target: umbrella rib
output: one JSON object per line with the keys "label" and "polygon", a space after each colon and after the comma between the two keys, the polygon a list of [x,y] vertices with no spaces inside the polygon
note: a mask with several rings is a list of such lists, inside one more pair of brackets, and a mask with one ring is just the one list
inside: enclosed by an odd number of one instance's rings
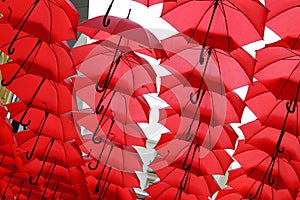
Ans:
{"label": "umbrella rib", "polygon": [[227,18],[224,6],[221,0],[220,9],[223,14],[225,23],[227,36],[226,39],[227,37],[228,52],[232,51],[230,49],[230,44],[229,31]]}
{"label": "umbrella rib", "polygon": [[[249,19],[248,15],[247,15],[244,13],[239,9],[237,10],[242,13],[243,13],[243,15],[250,23],[251,24],[253,25],[252,21]],[[263,34],[262,36],[256,26],[253,26],[256,31],[262,38],[263,40]],[[231,4],[235,6],[237,8],[234,3],[230,2]],[[259,4],[258,1],[257,4]]]}
{"label": "umbrella rib", "polygon": [[296,65],[289,75],[287,79],[285,79],[284,83],[280,90],[279,94],[277,95],[277,99],[279,97],[284,90],[290,79],[293,74],[297,69],[300,65],[300,59],[297,65]]}
{"label": "umbrella rib", "polygon": [[190,41],[192,39],[197,30],[197,29],[202,21],[204,17],[208,12],[214,5],[214,1],[212,1],[210,5],[203,14],[198,21],[196,25],[197,26],[193,26],[195,27],[190,37],[191,38]]}

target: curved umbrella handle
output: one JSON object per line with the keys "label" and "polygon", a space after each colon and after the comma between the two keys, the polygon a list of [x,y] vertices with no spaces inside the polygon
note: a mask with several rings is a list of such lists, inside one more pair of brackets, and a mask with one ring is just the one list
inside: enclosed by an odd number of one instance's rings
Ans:
{"label": "curved umbrella handle", "polygon": [[269,166],[270,168],[269,174],[268,177],[268,183],[269,185],[273,185],[275,183],[275,179],[273,177],[272,179],[273,170],[275,162],[276,157],[274,158],[272,158],[272,160]]}
{"label": "curved umbrella handle", "polygon": [[182,169],[185,170],[190,170],[190,169],[192,165],[193,160],[196,152],[197,148],[199,148],[199,146],[197,143],[194,147],[194,150],[192,156],[191,161],[187,166],[187,160],[191,151],[191,150],[193,143],[191,143],[189,147],[188,151],[185,157],[184,161],[182,165]]}
{"label": "curved umbrella handle", "polygon": [[47,159],[54,143],[55,139],[53,137],[53,140],[52,138],[47,152],[45,156],[45,158],[42,165],[41,169],[40,169],[36,178],[36,180],[33,180],[33,176],[30,176],[29,178],[29,182],[31,185],[35,185],[37,184],[42,173],[42,171],[46,162]]}
{"label": "curved umbrella handle", "polygon": [[29,152],[30,151],[26,151],[26,159],[29,160],[31,159],[38,143],[39,139],[41,135],[41,133],[44,127],[46,121],[49,115],[49,112],[45,112],[45,116],[43,120],[42,124],[37,137],[33,147],[31,151]]}
{"label": "curved umbrella handle", "polygon": [[23,29],[25,25],[35,8],[39,2],[41,0],[35,0],[35,1],[31,7],[28,13],[26,17],[22,23],[16,34],[10,43],[8,47],[8,55],[12,55],[15,51],[15,48],[12,47],[16,41],[19,35]]}
{"label": "curved umbrella handle", "polygon": [[253,194],[249,194],[248,198],[251,199],[256,199],[259,194],[260,194],[261,197],[262,191],[262,190],[264,186],[264,184],[266,183],[262,182],[261,183],[257,189],[254,195]]}
{"label": "curved umbrella handle", "polygon": [[[32,50],[30,52],[27,56],[23,62],[19,67],[18,69],[13,75],[8,82],[5,82],[5,79],[2,79],[1,82],[2,86],[6,86],[10,85],[17,76],[18,74],[31,56],[37,47],[41,44],[42,40],[40,38],[36,43]],[[11,47],[12,43],[11,42],[9,47],[8,48],[8,52]]]}
{"label": "curved umbrella handle", "polygon": [[104,16],[103,21],[103,26],[106,27],[110,24],[110,19],[107,19],[107,18],[112,7],[113,6],[114,0],[112,0]]}
{"label": "curved umbrella handle", "polygon": [[296,93],[296,95],[294,100],[290,100],[290,101],[286,103],[286,108],[289,114],[290,113],[294,113],[296,110],[298,99],[300,87],[300,82],[299,80],[298,87]]}

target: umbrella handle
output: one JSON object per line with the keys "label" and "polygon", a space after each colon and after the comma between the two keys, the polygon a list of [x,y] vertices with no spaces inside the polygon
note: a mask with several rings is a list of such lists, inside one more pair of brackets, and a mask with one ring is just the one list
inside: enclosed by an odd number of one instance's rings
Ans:
{"label": "umbrella handle", "polygon": [[300,87],[300,82],[299,80],[298,87],[296,93],[295,99],[294,100],[290,100],[290,101],[286,103],[286,108],[289,113],[294,113],[296,110],[298,99]]}
{"label": "umbrella handle", "polygon": [[265,183],[263,182],[261,182],[254,195],[250,194],[249,194],[248,198],[250,199],[254,199],[257,198],[257,197],[260,193],[260,197],[263,189],[263,187]]}
{"label": "umbrella handle", "polygon": [[112,0],[104,16],[103,21],[103,26],[106,27],[110,24],[110,19],[107,19],[107,18],[112,7],[113,6],[114,0]]}
{"label": "umbrella handle", "polygon": [[277,157],[273,158],[272,159],[272,160],[270,164],[270,171],[268,177],[268,183],[269,185],[273,185],[275,183],[275,179],[273,177],[272,179],[273,170],[275,162],[275,158]]}
{"label": "umbrella handle", "polygon": [[29,178],[29,182],[31,185],[35,185],[37,184],[42,173],[42,171],[46,162],[47,159],[54,143],[55,139],[53,137],[53,140],[52,138],[47,152],[45,156],[45,158],[42,165],[41,169],[40,169],[36,178],[37,179],[33,181],[33,176],[30,176]]}
{"label": "umbrella handle", "polygon": [[31,7],[28,13],[26,17],[22,23],[16,34],[10,43],[8,47],[8,55],[12,55],[15,51],[15,47],[14,49],[13,46],[17,39],[19,35],[23,29],[25,25],[35,8],[39,2],[41,0],[35,0],[35,1]]}
{"label": "umbrella handle", "polygon": [[44,127],[46,121],[49,115],[49,112],[47,112],[46,111],[45,116],[43,120],[42,124],[37,137],[33,147],[32,146],[32,150],[29,152],[30,151],[26,151],[26,159],[29,160],[31,159],[38,143],[39,139],[41,135],[41,133]]}

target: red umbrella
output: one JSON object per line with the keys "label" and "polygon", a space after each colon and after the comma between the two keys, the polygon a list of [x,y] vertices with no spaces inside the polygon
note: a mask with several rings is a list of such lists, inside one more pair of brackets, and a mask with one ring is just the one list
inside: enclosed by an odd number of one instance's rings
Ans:
{"label": "red umbrella", "polygon": [[[132,96],[125,94],[117,88],[112,89],[107,89],[107,93],[102,98],[102,94],[95,92],[95,84],[90,81],[90,79],[83,77],[79,77],[75,79],[74,88],[76,96],[84,102],[92,109],[88,110],[81,110],[80,112],[86,113],[90,112],[90,114],[95,113],[96,109],[99,109],[99,113],[115,119],[115,120],[123,122],[125,124],[129,123],[144,122],[148,122],[149,116],[150,108],[147,102],[143,96]],[[101,104],[100,109],[98,108],[98,104],[101,100]],[[138,88],[142,91],[139,92],[147,92],[142,90],[143,88]]]}
{"label": "red umbrella", "polygon": [[150,64],[144,59],[133,52],[122,53],[115,62],[114,48],[108,47],[101,44],[90,44],[92,45],[79,47],[72,50],[74,57],[79,57],[75,61],[76,68],[91,80],[91,84],[96,83],[96,91],[101,94],[99,102],[96,111],[99,112],[99,109],[102,102],[109,89],[118,91],[132,96],[136,96],[151,92],[156,92],[155,82],[156,78],[156,75]]}
{"label": "red umbrella", "polygon": [[229,188],[225,188],[219,191],[217,197],[216,195],[216,200],[228,200],[239,199],[243,199],[243,197],[239,192],[234,189]]}
{"label": "red umbrella", "polygon": [[[54,141],[52,145],[52,138],[45,136],[41,135],[37,144],[36,144],[36,134],[30,130],[20,132],[15,135],[17,144],[18,144],[18,148],[24,152],[29,152],[35,156],[33,157],[42,158],[45,153],[48,144],[51,145],[51,150],[48,156],[50,158],[46,161],[50,162],[50,161],[54,162],[58,165],[64,166],[65,167],[80,166],[84,164],[82,158],[81,152],[78,145],[74,141],[70,141],[63,143],[59,141]],[[36,145],[34,148],[34,152],[30,152],[34,145]],[[51,157],[56,158],[53,160],[51,160]]]}
{"label": "red umbrella", "polygon": [[14,37],[11,42],[9,51],[9,55],[13,54],[16,49],[12,47],[15,42],[20,36],[21,29],[39,38],[40,38],[49,44],[54,42],[72,39],[76,39],[76,31],[79,15],[75,8],[69,0],[59,0],[55,1],[47,0],[38,1],[34,0],[30,0],[22,2],[16,2],[12,0],[5,0],[1,2],[1,7],[0,11],[3,15],[3,19],[8,21],[18,32],[12,35]]}
{"label": "red umbrella", "polygon": [[269,10],[269,12],[266,25],[281,37],[284,41],[288,43],[291,48],[296,49],[300,49],[299,36],[299,32],[300,30],[298,24],[295,20],[288,20],[292,18],[297,18],[299,15],[299,5],[300,5],[298,1],[289,0],[284,2],[273,0],[265,0],[266,6]]}
{"label": "red umbrella", "polygon": [[[94,176],[98,180],[99,184],[101,180],[109,182],[122,187],[134,188],[138,188],[140,187],[140,183],[136,173],[132,173],[121,171],[117,169],[114,169],[103,164],[100,164],[98,168],[95,170],[90,170],[86,165],[84,168],[84,172],[85,170],[86,174]],[[94,165],[96,161],[92,160],[93,165]]]}
{"label": "red umbrella", "polygon": [[[27,73],[29,73],[37,75],[59,82],[72,75],[76,74],[76,71],[73,66],[73,62],[71,57],[69,48],[65,44],[61,42],[50,44],[47,43],[38,38],[36,38],[29,34],[21,32],[21,36],[16,40],[14,45],[17,49],[14,54],[10,56],[16,63],[20,65],[19,67],[14,66],[14,71],[10,70],[10,76],[3,78],[11,80],[6,83],[7,86],[20,72],[23,73],[22,70]],[[8,53],[9,41],[12,36],[16,31],[7,23],[0,22],[0,26],[2,30],[3,29],[6,34],[0,39],[0,47],[3,52]]]}
{"label": "red umbrella", "polygon": [[93,133],[92,139],[96,144],[102,142],[106,138],[112,141],[112,140],[125,146],[129,146],[133,145],[140,146],[145,146],[146,141],[146,137],[143,131],[139,126],[139,125],[133,122],[126,122],[119,121],[114,117],[110,118],[109,116],[101,115],[103,114],[95,115],[91,110],[85,110],[88,112],[82,111],[77,112],[79,113],[73,113],[75,121],[79,125],[84,127]]}
{"label": "red umbrella", "polygon": [[202,98],[201,103],[195,104],[191,103],[190,99],[197,89],[190,87],[186,87],[181,84],[176,78],[170,76],[168,77],[162,77],[162,87],[160,92],[159,97],[168,103],[176,112],[182,116],[191,118],[195,118],[195,120],[200,120],[208,124],[214,125],[219,125],[236,122],[240,122],[240,121],[245,105],[237,94],[233,92],[228,92],[223,95],[215,92],[203,90],[202,93]]}
{"label": "red umbrella", "polygon": [[[279,100],[266,88],[259,82],[254,82],[253,86],[249,86],[249,89],[245,101],[247,105],[251,110],[256,115],[258,119],[264,126],[268,126],[283,130],[295,135],[298,136],[298,130],[300,130],[299,115],[300,109],[296,106],[295,102],[291,102],[286,100]],[[294,113],[287,112],[287,107],[290,109],[296,108]],[[291,104],[293,106],[290,108]],[[288,117],[285,116],[288,114]]]}
{"label": "red umbrella", "polygon": [[89,162],[88,166],[90,170],[96,170],[100,165],[100,163],[105,164],[109,167],[111,166],[116,169],[127,172],[138,171],[142,171],[142,163],[141,159],[136,150],[132,147],[123,147],[123,145],[109,141],[106,139],[102,140],[100,144],[95,144],[92,140],[91,135],[86,135],[82,137],[83,143],[81,146],[82,151],[91,156],[97,161],[95,162]]}
{"label": "red umbrella", "polygon": [[[73,118],[69,115],[62,115],[58,116],[50,113],[44,110],[40,110],[33,105],[29,108],[25,119],[31,119],[31,122],[28,127],[33,131],[50,137],[56,138],[64,142],[75,139],[79,138],[79,131],[74,123]],[[15,102],[7,105],[8,108],[11,114],[11,118],[19,122],[24,113],[27,107],[23,102]]]}
{"label": "red umbrella", "polygon": [[[180,32],[189,36],[204,46],[202,47],[210,46],[214,48],[218,48],[228,52],[230,52],[242,46],[261,39],[263,38],[265,24],[268,12],[266,8],[258,1],[249,0],[241,2],[237,0],[233,0],[219,1],[220,0],[202,1],[177,0],[177,2],[168,2],[163,5],[162,18],[169,22],[172,25]],[[203,53],[200,54],[201,62],[203,62]],[[204,52],[204,48],[202,48],[202,52]]]}
{"label": "red umbrella", "polygon": [[[245,124],[239,128],[242,130],[245,137],[245,143],[250,144],[267,153],[271,156],[274,154],[274,147],[276,146],[281,133],[281,130],[275,128],[264,126],[262,126],[260,122],[256,119],[255,121]],[[287,160],[291,160],[300,161],[299,148],[300,150],[300,144],[298,140],[295,140],[295,137],[291,134],[287,132],[286,132],[282,140],[281,144],[281,148],[285,150],[285,151],[277,156],[280,158],[284,158]]]}
{"label": "red umbrella", "polygon": [[[137,198],[135,193],[134,193],[133,189],[128,188],[124,188],[119,186],[112,183],[102,183],[101,187],[104,187],[104,190],[99,194],[95,195],[91,195],[92,199],[115,200],[134,200]],[[90,188],[93,189],[97,183],[97,180],[92,176],[88,176],[87,179]]]}
{"label": "red umbrella", "polygon": [[234,149],[236,141],[238,137],[237,135],[231,126],[227,124],[223,126],[217,126],[213,127],[203,122],[202,122],[198,128],[197,124],[192,124],[192,119],[180,116],[179,114],[175,113],[169,116],[164,116],[164,110],[161,110],[160,114],[160,118],[161,118],[159,122],[165,126],[171,132],[163,135],[162,135],[157,145],[155,146],[159,146],[165,143],[174,139],[186,140],[193,139],[195,136],[194,143],[209,149]]}
{"label": "red umbrella", "polygon": [[[234,158],[238,161],[249,177],[251,177],[265,184],[269,185],[277,190],[280,189],[298,189],[300,185],[300,161],[288,160],[282,157],[271,156],[267,153],[256,147],[249,144],[244,143],[244,141],[240,141],[238,146],[234,154]],[[262,188],[260,187],[256,189],[259,193]],[[248,161],[251,160],[251,162]]]}
{"label": "red umbrella", "polygon": [[[294,100],[300,83],[299,79],[300,75],[299,61],[300,59],[300,52],[289,48],[281,42],[266,46],[268,47],[262,49],[257,51],[256,56],[257,61],[255,73],[255,78],[258,80],[275,95],[276,98],[290,100]],[[297,97],[300,102],[300,92]]]}
{"label": "red umbrella", "polygon": [[160,156],[154,160],[151,166],[155,166],[155,168],[162,168],[170,165],[178,168],[185,169],[189,169],[191,173],[192,173],[198,176],[204,175],[219,174],[225,174],[228,168],[232,162],[232,159],[224,149],[208,149],[202,146],[182,140],[175,139],[171,141],[159,146],[157,150]]}
{"label": "red umbrella", "polygon": [[[295,197],[297,194],[297,188],[296,190],[290,189],[275,189],[270,186],[266,184],[262,183],[258,180],[248,177],[242,169],[235,169],[237,170],[232,170],[229,172],[229,176],[228,183],[226,183],[244,197],[243,198],[250,199],[254,199],[275,200],[280,200],[284,199],[289,200],[295,199]],[[257,193],[256,194],[258,186],[261,190]]]}
{"label": "red umbrella", "polygon": [[78,26],[78,30],[93,39],[100,40],[119,41],[115,43],[125,44],[124,46],[128,47],[135,51],[140,49],[149,48],[155,51],[151,55],[156,58],[164,57],[165,55],[163,48],[160,42],[152,32],[146,29],[140,25],[132,21],[127,18],[122,18],[114,16],[109,17],[111,23],[106,28],[101,21],[105,20],[105,16],[99,16],[94,18],[93,18],[83,22]]}
{"label": "red umbrella", "polygon": [[[20,123],[25,126],[27,126],[31,123],[29,119],[28,122],[24,122],[24,118],[25,118],[29,108],[34,104],[36,108],[38,108],[59,116],[64,113],[72,110],[73,97],[71,89],[72,87],[70,84],[64,81],[60,83],[55,82],[42,77],[29,74],[21,74],[15,78],[14,82],[6,87],[10,90],[20,98],[27,106],[27,108],[24,114],[20,120]],[[4,67],[3,64],[0,68],[4,76],[8,74],[11,69],[13,70],[12,66],[7,66],[11,64],[11,62]]]}
{"label": "red umbrella", "polygon": [[150,196],[148,196],[144,199],[147,200],[163,200],[167,199],[182,200],[207,200],[208,198],[207,196],[203,195],[196,194],[192,194],[187,191],[182,192],[180,197],[176,194],[178,194],[178,188],[175,187],[163,182],[159,182],[155,183],[145,190],[146,192],[150,194]]}
{"label": "red umbrella", "polygon": [[193,174],[189,174],[187,182],[185,186],[184,180],[186,175],[186,171],[175,167],[170,167],[158,168],[155,166],[151,164],[150,166],[155,172],[157,174],[161,181],[171,185],[174,187],[183,189],[183,192],[186,191],[186,193],[209,197],[213,195],[219,188],[219,187],[213,177],[209,175],[197,176]]}
{"label": "red umbrella", "polygon": [[[228,91],[250,84],[252,81],[255,64],[255,60],[247,52],[241,48],[236,49],[229,53],[223,50],[215,48],[216,49],[206,48],[205,53],[211,58],[203,65],[199,63],[199,57],[202,47],[196,42],[185,36],[178,34],[162,41],[162,44],[168,55],[168,59],[161,62],[161,65],[169,71],[184,85],[190,85],[196,88],[212,90],[216,92],[224,93],[224,89]],[[233,77],[240,77],[233,81]]]}

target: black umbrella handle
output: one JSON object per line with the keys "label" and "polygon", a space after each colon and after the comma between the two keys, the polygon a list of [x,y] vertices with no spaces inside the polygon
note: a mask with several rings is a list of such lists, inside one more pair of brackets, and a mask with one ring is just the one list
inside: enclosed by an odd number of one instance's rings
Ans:
{"label": "black umbrella handle", "polygon": [[33,176],[30,176],[29,178],[29,182],[31,185],[35,185],[37,184],[42,173],[42,171],[45,165],[46,161],[48,158],[50,152],[54,143],[55,139],[53,138],[50,143],[48,150],[46,154],[41,168],[38,173],[38,174],[35,180],[33,180]]}
{"label": "black umbrella handle", "polygon": [[209,48],[208,51],[207,59],[206,62],[203,72],[199,86],[199,88],[196,93],[196,98],[194,101],[193,96],[195,94],[191,93],[190,95],[190,99],[191,103],[196,104],[197,104],[198,101],[200,97],[200,91],[202,90],[204,79],[207,69],[209,60],[212,52],[212,48]]}
{"label": "black umbrella handle", "polygon": [[286,108],[289,113],[294,113],[296,110],[298,99],[300,87],[300,81],[299,81],[297,90],[296,95],[294,100],[290,100],[290,101],[286,103]]}
{"label": "black umbrella handle", "polygon": [[[26,17],[22,23],[16,34],[10,43],[8,47],[8,55],[12,55],[15,51],[15,47],[14,49],[13,46],[17,39],[19,35],[23,29],[25,25],[35,8],[39,2],[41,0],[35,0],[35,1],[31,7],[28,13]],[[20,21],[16,24],[18,25],[18,24]],[[3,0],[1,1],[5,2]]]}
{"label": "black umbrella handle", "polygon": [[110,19],[108,19],[108,16],[111,9],[113,5],[114,1],[115,0],[112,0],[104,16],[103,21],[103,26],[106,27],[110,24]]}
{"label": "black umbrella handle", "polygon": [[206,33],[203,43],[201,52],[200,55],[200,59],[199,57],[200,64],[203,64],[204,62],[204,56],[203,56],[207,41],[208,37],[209,37],[209,33],[211,28],[212,23],[216,10],[218,6],[219,0],[215,0],[215,1],[212,14],[211,17]]}
{"label": "black umbrella handle", "polygon": [[45,123],[46,122],[49,115],[49,112],[45,112],[45,116],[41,125],[41,128],[40,129],[34,145],[32,148],[33,149],[29,152],[28,150],[26,153],[26,159],[29,160],[31,159],[35,150],[41,135],[42,131],[44,127]]}

